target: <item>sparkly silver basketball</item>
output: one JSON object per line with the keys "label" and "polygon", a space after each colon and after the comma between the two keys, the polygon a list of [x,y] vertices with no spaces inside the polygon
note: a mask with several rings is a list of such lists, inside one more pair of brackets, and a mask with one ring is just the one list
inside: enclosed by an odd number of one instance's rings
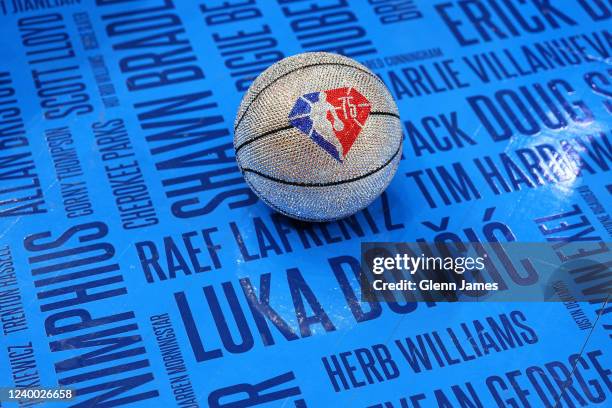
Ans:
{"label": "sparkly silver basketball", "polygon": [[381,80],[367,68],[350,58],[330,53],[304,53],[281,60],[264,71],[253,83],[242,99],[235,121],[234,145],[238,164],[248,184],[259,197],[272,208],[290,217],[310,221],[330,221],[348,216],[364,208],[380,195],[389,184],[396,171],[402,153],[402,133],[398,110],[393,98]]}

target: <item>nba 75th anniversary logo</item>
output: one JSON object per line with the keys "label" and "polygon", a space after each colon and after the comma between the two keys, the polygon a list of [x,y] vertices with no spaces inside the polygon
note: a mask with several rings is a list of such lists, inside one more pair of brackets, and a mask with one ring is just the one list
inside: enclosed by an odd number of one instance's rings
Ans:
{"label": "nba 75th anniversary logo", "polygon": [[371,109],[369,101],[360,93],[351,86],[318,92],[309,93],[299,97],[289,114],[289,118],[291,125],[310,137],[315,142],[335,159],[342,163],[365,124]]}

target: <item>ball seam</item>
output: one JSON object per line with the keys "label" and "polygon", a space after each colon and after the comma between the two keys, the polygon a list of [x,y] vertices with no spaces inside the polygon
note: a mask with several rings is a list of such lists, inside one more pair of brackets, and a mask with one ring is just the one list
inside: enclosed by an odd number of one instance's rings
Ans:
{"label": "ball seam", "polygon": [[242,168],[242,172],[249,172],[260,176],[273,181],[283,184],[292,185],[302,187],[325,187],[339,185],[356,181],[360,180],[378,172],[382,170],[392,162],[402,149],[402,140],[400,143],[396,151],[384,164],[377,168],[369,172],[359,176],[349,179],[330,182],[324,183],[315,183],[295,182],[281,179],[259,172],[258,170],[246,168]]}
{"label": "ball seam", "polygon": [[[295,126],[289,125],[268,131],[260,135],[258,135],[244,142],[235,148],[235,154],[237,155],[240,150],[244,147],[256,141],[279,132],[292,129]],[[400,119],[399,115],[392,112],[377,111],[373,111],[368,114],[372,115],[391,116]]]}

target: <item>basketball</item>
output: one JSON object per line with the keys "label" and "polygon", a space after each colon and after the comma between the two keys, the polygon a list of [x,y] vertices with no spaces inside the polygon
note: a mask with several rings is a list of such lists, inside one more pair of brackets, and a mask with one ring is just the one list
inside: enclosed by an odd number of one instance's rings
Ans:
{"label": "basketball", "polygon": [[402,154],[402,128],[397,106],[382,80],[360,63],[344,56],[329,53],[318,52],[300,54],[286,58],[269,67],[256,78],[242,99],[234,124],[234,145],[237,162],[247,183],[260,199],[278,212],[299,220],[323,222],[347,217],[366,207],[384,191],[394,176]]}

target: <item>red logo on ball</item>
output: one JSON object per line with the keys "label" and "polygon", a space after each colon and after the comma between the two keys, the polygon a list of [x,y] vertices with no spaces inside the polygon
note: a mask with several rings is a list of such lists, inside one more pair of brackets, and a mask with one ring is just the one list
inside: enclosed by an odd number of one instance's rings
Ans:
{"label": "red logo on ball", "polygon": [[306,94],[299,97],[289,115],[290,123],[308,136],[337,160],[342,162],[350,150],[365,124],[371,109],[369,101],[360,93],[351,86]]}

